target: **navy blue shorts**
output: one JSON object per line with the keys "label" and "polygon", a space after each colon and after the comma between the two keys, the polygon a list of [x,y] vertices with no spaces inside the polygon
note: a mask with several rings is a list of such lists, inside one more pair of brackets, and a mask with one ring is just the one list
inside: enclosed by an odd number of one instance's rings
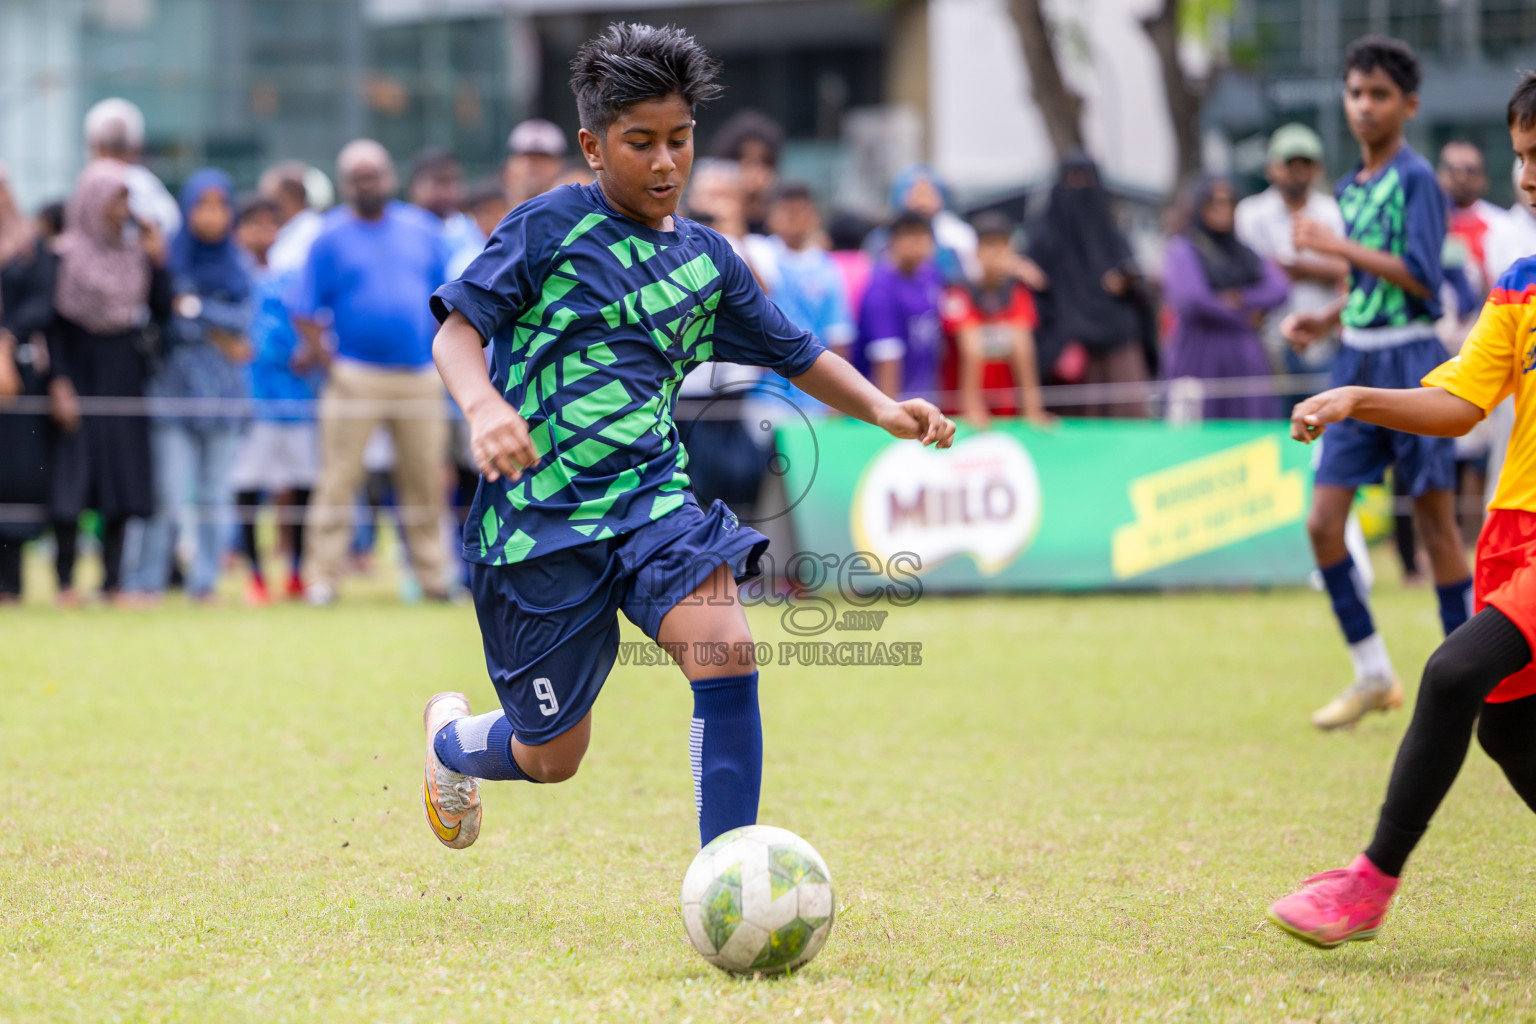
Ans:
{"label": "navy blue shorts", "polygon": [[[1454,439],[1419,436],[1347,419],[1330,427],[1319,442],[1314,479],[1314,484],[1350,487],[1381,483],[1387,466],[1392,464],[1408,495],[1417,497],[1431,490],[1456,490],[1456,460]],[[1396,389],[1420,388],[1422,378],[1450,357],[1438,339],[1431,337],[1375,351],[1363,351],[1347,345],[1341,346],[1332,371],[1332,387],[1352,385]]]}
{"label": "navy blue shorts", "polygon": [[616,659],[620,633],[617,614],[620,610],[654,642],[664,615],[699,586],[719,565],[729,565],[739,581],[755,576],[769,540],[752,528],[741,526],[729,508],[717,499],[707,512],[692,501],[632,532],[507,565],[471,565],[471,588],[490,676],[517,740],[528,745],[542,745],[580,722],[593,705]]}

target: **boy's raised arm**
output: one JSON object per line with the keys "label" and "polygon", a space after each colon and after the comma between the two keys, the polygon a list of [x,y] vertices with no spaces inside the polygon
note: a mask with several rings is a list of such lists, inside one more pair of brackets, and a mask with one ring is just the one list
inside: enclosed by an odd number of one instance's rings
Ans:
{"label": "boy's raised arm", "polygon": [[1323,392],[1296,405],[1292,413],[1291,434],[1294,439],[1308,443],[1322,436],[1328,425],[1350,418],[1404,432],[1431,436],[1452,437],[1465,434],[1485,416],[1484,410],[1440,387],[1425,387],[1413,389],[1387,389],[1347,386]]}
{"label": "boy's raised arm", "polygon": [[921,398],[898,402],[884,394],[841,357],[830,351],[823,351],[807,371],[790,379],[801,390],[844,414],[878,426],[897,438],[918,439],[925,445],[947,448],[953,443],[955,425],[931,403]]}
{"label": "boy's raised arm", "polygon": [[538,457],[522,418],[500,395],[491,380],[485,363],[484,342],[480,334],[461,313],[453,311],[445,319],[434,339],[432,349],[434,362],[449,392],[464,412],[471,429],[471,446],[477,465],[487,480],[493,482],[503,476],[515,481],[521,477],[522,469],[536,464]]}

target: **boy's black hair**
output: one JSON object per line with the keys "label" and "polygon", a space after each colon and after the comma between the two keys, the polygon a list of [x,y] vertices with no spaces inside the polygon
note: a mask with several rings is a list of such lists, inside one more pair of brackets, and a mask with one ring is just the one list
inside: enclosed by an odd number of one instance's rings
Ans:
{"label": "boy's black hair", "polygon": [[781,202],[800,201],[815,204],[815,196],[809,185],[801,182],[787,182],[776,188],[771,201],[775,203]]}
{"label": "boy's black hair", "polygon": [[601,136],[622,111],[641,102],[681,94],[691,109],[718,97],[723,89],[715,80],[722,66],[701,47],[692,36],[676,26],[659,27],[635,23],[615,23],[581,46],[572,62],[571,88],[575,95],[581,127]]}
{"label": "boy's black hair", "polygon": [[988,210],[977,214],[971,221],[971,225],[979,240],[997,239],[1011,244],[1015,229],[1015,225],[1011,218],[1000,210]]}
{"label": "boy's black hair", "polygon": [[250,194],[242,197],[239,203],[236,218],[236,224],[243,224],[248,220],[261,214],[268,214],[276,221],[279,213],[276,203],[269,198],[260,195]]}
{"label": "boy's black hair", "polygon": [[1421,80],[1421,67],[1416,52],[1405,42],[1396,38],[1374,35],[1368,35],[1355,40],[1346,49],[1343,59],[1343,73],[1346,78],[1350,71],[1356,70],[1367,73],[1379,68],[1389,76],[1406,96],[1418,92]]}
{"label": "boy's black hair", "polygon": [[716,137],[711,151],[713,155],[727,159],[740,161],[747,142],[759,142],[769,150],[769,163],[776,168],[784,141],[784,131],[777,121],[758,110],[747,108],[733,115],[722,125]]}
{"label": "boy's black hair", "polygon": [[929,219],[921,214],[910,210],[903,210],[893,220],[888,233],[893,238],[898,235],[913,232],[919,232],[932,236],[933,230]]}
{"label": "boy's black hair", "polygon": [[1529,130],[1536,122],[1536,72],[1526,71],[1521,74],[1521,79],[1510,98],[1507,109],[1507,124],[1511,129]]}
{"label": "boy's black hair", "polygon": [[408,182],[413,184],[424,177],[445,173],[458,173],[461,168],[456,158],[445,149],[435,147],[426,149],[417,154],[412,162]]}

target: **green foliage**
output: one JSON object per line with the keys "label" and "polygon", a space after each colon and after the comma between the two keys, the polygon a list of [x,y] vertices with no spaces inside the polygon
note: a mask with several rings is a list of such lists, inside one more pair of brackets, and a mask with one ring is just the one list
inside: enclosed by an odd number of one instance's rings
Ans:
{"label": "green foliage", "polygon": [[1231,17],[1235,8],[1235,0],[1178,0],[1178,25],[1181,36],[1198,40],[1202,42],[1208,41],[1214,25]]}

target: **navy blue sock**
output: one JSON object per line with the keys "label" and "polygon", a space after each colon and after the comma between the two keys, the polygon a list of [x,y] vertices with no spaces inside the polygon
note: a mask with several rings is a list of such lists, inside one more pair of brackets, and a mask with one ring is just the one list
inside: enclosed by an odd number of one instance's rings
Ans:
{"label": "navy blue sock", "polygon": [[440,729],[432,742],[438,758],[450,769],[479,779],[494,781],[518,780],[534,781],[522,771],[513,758],[511,748],[512,728],[503,711],[499,710],[485,714],[458,719]]}
{"label": "navy blue sock", "polygon": [[762,732],[757,697],[758,672],[690,681],[694,694],[694,710],[690,728],[689,745],[702,847],[729,829],[756,823],[762,772]]}
{"label": "navy blue sock", "polygon": [[1346,555],[1342,561],[1332,566],[1321,568],[1321,574],[1332,603],[1333,609],[1348,643],[1354,644],[1369,637],[1376,632],[1366,596],[1365,587],[1350,556]]}
{"label": "navy blue sock", "polygon": [[1437,585],[1436,589],[1444,634],[1448,636],[1471,617],[1472,593],[1472,581],[1470,577],[1460,582],[1442,586]]}

